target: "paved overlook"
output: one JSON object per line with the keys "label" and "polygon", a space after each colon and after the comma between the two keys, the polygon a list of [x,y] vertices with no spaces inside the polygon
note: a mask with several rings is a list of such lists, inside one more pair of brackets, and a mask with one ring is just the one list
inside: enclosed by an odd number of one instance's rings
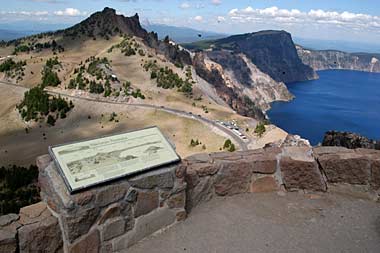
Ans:
{"label": "paved overlook", "polygon": [[187,220],[156,235],[148,238],[126,251],[132,253],[168,253],[189,252],[193,253],[208,252],[228,253],[233,252],[245,253],[246,252],[265,253],[269,252],[316,253],[359,252],[378,253],[380,248],[380,223],[379,204],[352,196],[336,194],[318,194],[288,193],[281,196],[275,193],[264,193],[255,195],[249,194],[226,198],[217,198],[200,206],[191,213]]}

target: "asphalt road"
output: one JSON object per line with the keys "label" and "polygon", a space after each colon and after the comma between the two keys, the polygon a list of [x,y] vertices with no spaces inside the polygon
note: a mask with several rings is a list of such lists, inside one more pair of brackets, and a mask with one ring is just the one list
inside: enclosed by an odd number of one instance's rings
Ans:
{"label": "asphalt road", "polygon": [[[49,94],[56,95],[63,97],[93,102],[109,104],[125,105],[133,107],[153,109],[159,110],[174,114],[178,116],[190,118],[207,124],[218,129],[223,132],[231,138],[234,142],[238,144],[241,150],[248,150],[247,143],[242,140],[238,135],[228,128],[221,125],[212,120],[203,117],[199,115],[193,115],[192,113],[162,106],[158,106],[149,104],[135,104],[113,101],[108,101],[98,100],[93,98],[89,98],[77,96],[73,96],[58,92],[52,91],[47,91]],[[6,82],[0,81],[0,84],[11,86],[24,89],[25,91],[29,89],[17,84]]]}

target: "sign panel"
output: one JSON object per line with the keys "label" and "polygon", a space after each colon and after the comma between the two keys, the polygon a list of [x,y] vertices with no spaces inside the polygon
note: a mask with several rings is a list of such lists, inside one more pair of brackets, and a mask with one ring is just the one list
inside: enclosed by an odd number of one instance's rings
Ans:
{"label": "sign panel", "polygon": [[54,159],[71,193],[86,188],[115,179],[172,163],[180,160],[172,146],[157,127],[152,127],[146,129],[120,134],[79,142],[49,147],[49,152]]}

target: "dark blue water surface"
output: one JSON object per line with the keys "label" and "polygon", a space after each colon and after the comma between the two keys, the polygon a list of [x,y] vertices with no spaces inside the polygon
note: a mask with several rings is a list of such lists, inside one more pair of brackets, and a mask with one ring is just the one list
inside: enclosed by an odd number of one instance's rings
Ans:
{"label": "dark blue water surface", "polygon": [[297,97],[292,101],[287,103],[281,102],[272,103],[272,109],[268,112],[271,122],[282,128],[290,133],[299,135],[304,138],[310,140],[311,144],[315,145],[322,141],[325,132],[329,130],[346,131],[357,133],[373,139],[380,139],[380,74],[354,71],[337,70],[319,71],[320,79],[312,81],[303,82],[288,84],[288,89]]}

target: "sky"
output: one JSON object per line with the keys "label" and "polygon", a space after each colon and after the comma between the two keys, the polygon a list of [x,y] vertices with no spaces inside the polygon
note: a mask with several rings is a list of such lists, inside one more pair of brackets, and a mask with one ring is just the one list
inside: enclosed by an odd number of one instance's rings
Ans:
{"label": "sky", "polygon": [[197,29],[230,34],[252,32],[269,29],[284,30],[291,32],[293,36],[312,39],[354,41],[380,44],[380,7],[379,0],[186,0],[79,0],[0,0],[0,29],[5,29],[13,23],[24,24],[39,24],[50,25],[59,24],[72,25],[84,19],[94,12],[101,10],[106,6],[116,9],[118,13],[130,16],[139,13],[142,23],[155,23],[189,27]]}

